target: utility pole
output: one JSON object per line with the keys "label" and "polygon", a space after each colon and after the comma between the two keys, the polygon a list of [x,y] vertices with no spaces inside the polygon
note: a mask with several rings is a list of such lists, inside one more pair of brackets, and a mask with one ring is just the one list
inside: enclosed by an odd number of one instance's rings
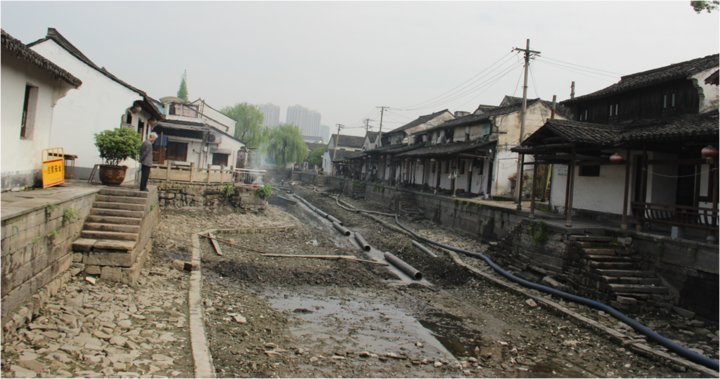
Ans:
{"label": "utility pole", "polygon": [[[525,56],[524,75],[523,97],[521,119],[519,142],[518,146],[520,146],[523,139],[527,105],[528,73],[530,59],[531,55],[537,55],[541,52],[530,50],[530,40],[527,39],[525,49],[514,48],[515,51],[523,51]],[[516,191],[517,211],[522,209],[521,201],[522,185],[523,163],[519,156],[518,158],[517,171],[515,183],[516,183]]]}
{"label": "utility pole", "polygon": [[341,124],[336,124],[337,128],[338,126],[338,131],[336,135],[335,148],[333,152],[333,160],[335,160],[337,149],[338,151],[338,146],[339,140],[340,130],[345,126]]}
{"label": "utility pole", "polygon": [[386,106],[379,106],[376,108],[381,108],[381,116],[379,129],[379,133],[377,139],[378,143],[375,145],[378,147],[382,145],[381,139],[382,135],[382,123],[384,111],[388,108],[390,107]]}
{"label": "utility pole", "polygon": [[366,128],[366,135],[368,134],[369,128],[369,121],[372,121],[369,119],[364,119],[365,124]]}

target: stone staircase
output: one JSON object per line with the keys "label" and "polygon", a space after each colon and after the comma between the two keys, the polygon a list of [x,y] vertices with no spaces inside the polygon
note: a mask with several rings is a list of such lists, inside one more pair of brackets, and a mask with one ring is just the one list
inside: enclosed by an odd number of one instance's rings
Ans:
{"label": "stone staircase", "polygon": [[667,288],[663,286],[660,278],[652,271],[643,270],[639,264],[640,258],[631,251],[618,244],[613,237],[585,235],[571,235],[567,239],[579,248],[582,263],[583,259],[589,274],[588,276],[597,280],[595,288],[599,291],[605,293],[609,300],[625,305],[643,304],[649,300],[655,302],[673,299]]}
{"label": "stone staircase", "polygon": [[424,218],[424,211],[418,206],[417,201],[414,194],[406,192],[398,192],[399,197],[398,200],[398,211],[399,215],[409,220],[413,220],[420,219]]}
{"label": "stone staircase", "polygon": [[159,210],[150,204],[157,203],[157,192],[154,188],[149,192],[119,188],[104,188],[99,193],[81,232],[81,238],[75,241],[72,246],[74,253],[74,270],[84,271],[86,275],[99,275],[101,279],[121,282],[128,284],[134,284],[146,258],[149,239],[157,222]]}

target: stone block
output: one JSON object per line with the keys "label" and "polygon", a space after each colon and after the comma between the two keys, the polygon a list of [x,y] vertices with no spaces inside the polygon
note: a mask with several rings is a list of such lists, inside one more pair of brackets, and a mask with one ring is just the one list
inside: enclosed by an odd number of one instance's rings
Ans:
{"label": "stone block", "polygon": [[677,307],[673,306],[673,308],[677,314],[687,319],[693,319],[695,316],[695,312],[694,312]]}
{"label": "stone block", "polygon": [[83,261],[84,254],[80,253],[73,253],[73,262],[75,263],[79,263]]}
{"label": "stone block", "polygon": [[89,275],[101,275],[101,266],[93,265],[88,265],[86,266],[85,267],[85,273]]}
{"label": "stone block", "polygon": [[616,299],[618,303],[625,305],[636,305],[637,303],[637,299],[629,297],[619,296],[618,295]]}
{"label": "stone block", "polygon": [[106,266],[101,268],[101,273],[100,278],[104,280],[124,283],[124,276],[121,267],[114,267]]}
{"label": "stone block", "polygon": [[135,258],[130,250],[130,252],[124,251],[118,252],[91,252],[84,256],[83,262],[88,265],[108,266],[125,267],[130,267],[133,263]]}

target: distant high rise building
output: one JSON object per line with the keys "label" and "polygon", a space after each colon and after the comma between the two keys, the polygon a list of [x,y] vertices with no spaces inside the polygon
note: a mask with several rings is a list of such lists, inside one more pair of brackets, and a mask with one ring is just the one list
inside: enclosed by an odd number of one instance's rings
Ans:
{"label": "distant high rise building", "polygon": [[280,106],[271,103],[267,103],[259,106],[261,112],[264,116],[263,126],[269,126],[271,127],[279,125]]}
{"label": "distant high rise building", "polygon": [[324,139],[322,140],[328,142],[330,137],[330,127],[326,125],[321,125],[320,128],[320,136]]}
{"label": "distant high rise building", "polygon": [[314,110],[310,110],[299,105],[297,105],[288,107],[286,118],[286,123],[295,125],[300,128],[302,135],[307,136],[315,136],[320,137],[320,130],[321,114]]}

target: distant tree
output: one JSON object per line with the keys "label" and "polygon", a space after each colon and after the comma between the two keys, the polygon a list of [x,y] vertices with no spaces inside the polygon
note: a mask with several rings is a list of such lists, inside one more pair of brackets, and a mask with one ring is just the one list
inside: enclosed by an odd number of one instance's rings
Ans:
{"label": "distant tree", "polygon": [[244,102],[242,103],[236,103],[233,107],[228,106],[221,109],[220,111],[227,116],[237,120],[235,128],[235,137],[250,147],[258,147],[263,140],[262,125],[264,119],[264,115],[260,111],[258,106],[252,105]]}
{"label": "distant tree", "polygon": [[711,1],[690,1],[691,5],[695,11],[699,14],[704,10],[711,14],[711,11],[716,10],[720,7],[720,0],[713,0]]}
{"label": "distant tree", "polygon": [[189,102],[188,97],[187,81],[185,80],[187,79],[186,70],[185,70],[182,77],[179,89],[176,96],[186,102]]}
{"label": "distant tree", "polygon": [[309,160],[308,159],[309,164],[318,166],[322,165],[323,160],[323,156],[325,151],[324,147],[316,147],[311,153]]}
{"label": "distant tree", "polygon": [[290,163],[301,163],[307,155],[308,150],[299,128],[291,124],[282,124],[275,127],[271,128],[267,149],[268,154],[271,160],[274,160],[278,169],[283,169]]}

